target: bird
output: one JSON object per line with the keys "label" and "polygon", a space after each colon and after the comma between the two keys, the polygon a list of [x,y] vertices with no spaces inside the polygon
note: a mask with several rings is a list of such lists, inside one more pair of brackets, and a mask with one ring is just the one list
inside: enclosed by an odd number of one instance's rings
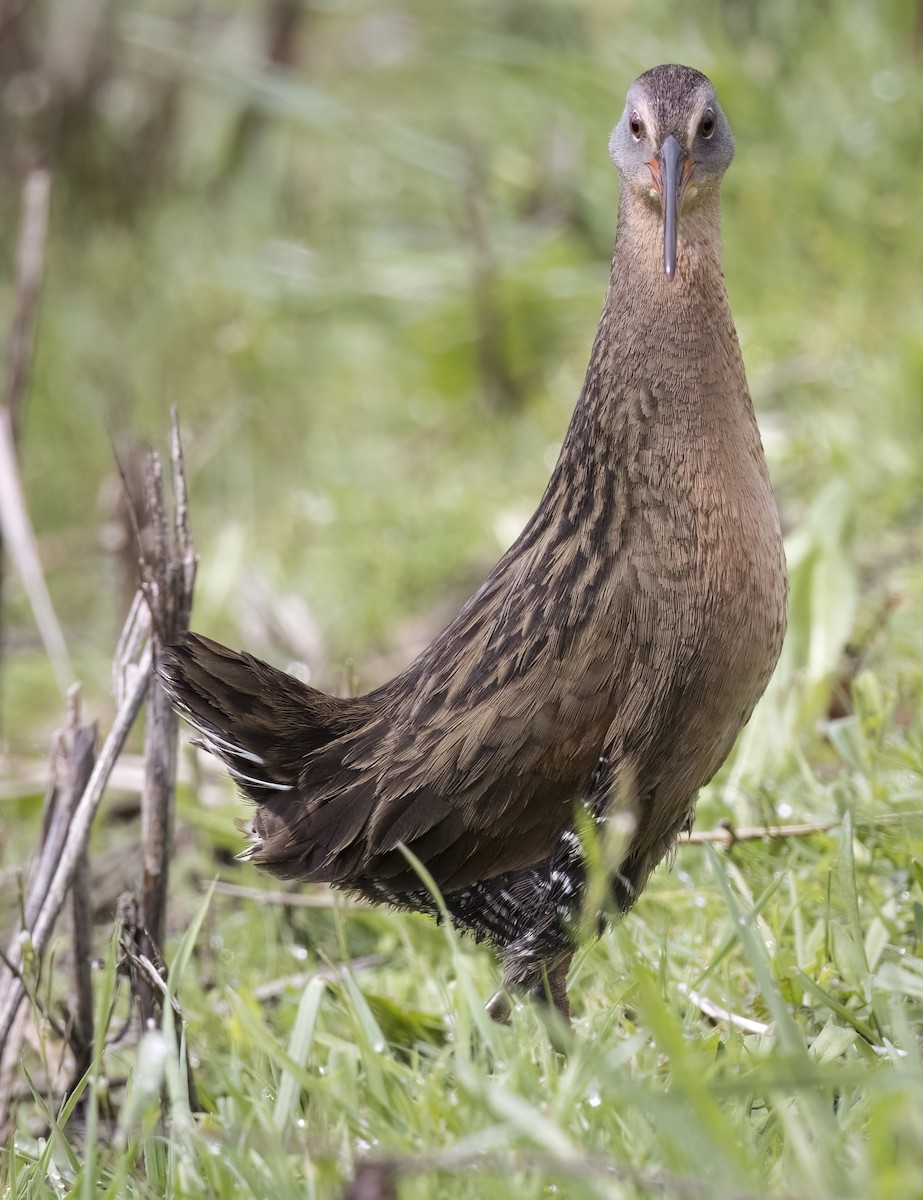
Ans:
{"label": "bird", "polygon": [[422,653],[392,679],[362,696],[332,697],[251,656],[191,632],[162,653],[157,671],[173,702],[255,805],[245,857],[282,879],[326,884],[381,904],[450,917],[456,926],[498,949],[503,983],[487,1007],[496,1020],[507,1021],[516,996],[527,995],[571,1019],[566,976],[587,923],[583,909],[589,898],[586,830],[621,829],[621,849],[605,866],[605,886],[590,923],[626,913],[693,817],[697,794],[724,762],[773,673],[785,634],[788,586],[780,523],[723,278],[719,190],[736,145],[710,79],[691,67],[669,64],[651,68],[633,82],[608,146],[619,175],[618,221],[609,282],[584,382],[553,472],[534,514],[476,591]]}

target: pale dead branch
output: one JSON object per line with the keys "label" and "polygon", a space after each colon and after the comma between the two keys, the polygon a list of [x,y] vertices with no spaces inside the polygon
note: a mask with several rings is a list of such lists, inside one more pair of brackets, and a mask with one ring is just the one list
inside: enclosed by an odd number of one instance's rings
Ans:
{"label": "pale dead branch", "polygon": [[[50,195],[50,175],[44,168],[35,168],[27,177],[23,190],[23,212],[17,245],[14,291],[14,313],[8,339],[3,403],[0,407],[0,551],[4,543],[26,590],[35,621],[63,696],[74,677],[64,638],[47,589],[34,535],[24,498],[16,451],[18,429],[32,355],[36,311],[42,280]],[[3,562],[0,554],[0,592],[3,579]]]}
{"label": "pale dead branch", "polygon": [[44,250],[47,232],[51,184],[51,175],[45,168],[34,168],[26,178],[22,196],[23,213],[16,252],[14,315],[8,341],[4,403],[9,413],[15,442],[31,362],[36,312],[44,270]]}
{"label": "pale dead branch", "polygon": [[726,1023],[748,1034],[766,1035],[772,1031],[772,1025],[757,1021],[732,1012],[724,1008],[701,993],[681,982],[678,986],[679,991],[708,1018],[713,1021]]}
{"label": "pale dead branch", "polygon": [[23,583],[37,627],[62,695],[74,680],[74,674],[63,634],[55,612],[45,580],[34,532],[25,502],[15,449],[11,411],[3,405],[0,409],[0,538]]}

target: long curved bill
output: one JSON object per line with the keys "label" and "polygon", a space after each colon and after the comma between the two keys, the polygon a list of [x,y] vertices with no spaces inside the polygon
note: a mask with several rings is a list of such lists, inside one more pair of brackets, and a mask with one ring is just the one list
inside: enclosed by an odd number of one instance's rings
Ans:
{"label": "long curved bill", "polygon": [[660,197],[664,218],[664,235],[663,256],[665,277],[670,281],[674,279],[677,262],[678,222],[683,195],[692,175],[695,163],[684,151],[676,139],[671,135],[666,138],[660,149],[648,165],[652,173],[654,185]]}

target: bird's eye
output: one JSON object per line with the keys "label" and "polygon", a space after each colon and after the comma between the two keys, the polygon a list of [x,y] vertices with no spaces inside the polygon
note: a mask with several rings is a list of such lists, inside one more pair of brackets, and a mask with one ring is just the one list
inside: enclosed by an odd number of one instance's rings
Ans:
{"label": "bird's eye", "polygon": [[629,127],[633,136],[636,141],[640,141],[644,131],[644,126],[637,111],[633,111],[629,121]]}
{"label": "bird's eye", "polygon": [[714,111],[710,109],[706,109],[700,124],[700,132],[703,138],[710,139],[715,131],[716,125],[716,119]]}

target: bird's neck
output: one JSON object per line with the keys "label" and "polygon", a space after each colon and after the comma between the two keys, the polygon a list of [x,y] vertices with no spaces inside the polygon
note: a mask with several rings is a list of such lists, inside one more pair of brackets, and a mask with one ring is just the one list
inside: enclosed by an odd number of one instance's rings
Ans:
{"label": "bird's neck", "polygon": [[718,200],[715,194],[682,214],[676,273],[672,282],[664,276],[662,223],[657,212],[641,198],[623,199],[609,286],[584,385],[562,451],[558,475],[563,484],[576,471],[617,475],[643,442],[645,456],[674,456],[679,471],[690,447],[701,447],[719,469],[727,456],[739,455],[743,446],[759,449],[759,438],[722,274]]}
{"label": "bird's neck", "polygon": [[719,318],[722,326],[732,329],[722,269],[722,249],[720,231],[720,196],[716,190],[685,202],[679,223],[676,273],[672,281],[665,277],[663,249],[663,224],[658,203],[632,189],[623,188],[619,202],[618,230],[604,315],[634,313],[639,326],[643,315],[661,337],[678,318],[690,329],[700,327],[705,316]]}
{"label": "bird's neck", "polygon": [[717,192],[682,211],[675,277],[666,279],[663,262],[663,229],[659,211],[635,192],[621,199],[619,226],[606,298],[593,350],[582,403],[611,416],[640,392],[649,396],[664,429],[716,432],[723,429],[722,438],[752,421],[752,408],[721,266],[720,214]]}

